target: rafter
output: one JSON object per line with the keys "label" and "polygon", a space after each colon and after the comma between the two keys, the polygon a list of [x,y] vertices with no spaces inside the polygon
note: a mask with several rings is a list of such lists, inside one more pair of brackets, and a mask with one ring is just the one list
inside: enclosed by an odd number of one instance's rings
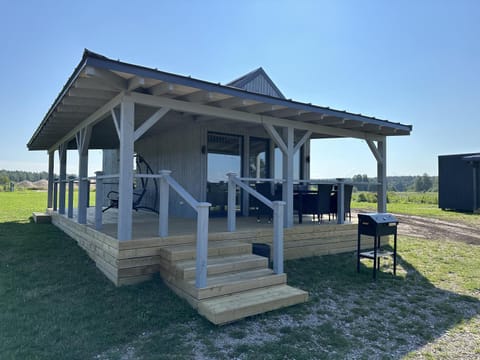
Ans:
{"label": "rafter", "polygon": [[232,109],[248,106],[250,106],[258,103],[257,101],[245,99],[240,99],[236,97],[231,97],[226,99],[218,101],[212,104],[213,105],[223,108],[227,108]]}
{"label": "rafter", "polygon": [[97,99],[78,97],[64,97],[61,103],[63,105],[88,106],[90,106],[97,107],[102,105],[107,101],[104,99]]}
{"label": "rafter", "polygon": [[80,78],[75,81],[73,88],[78,89],[89,89],[98,90],[111,91],[115,91],[118,89],[116,89],[110,85],[105,83],[103,83],[97,79],[93,78]]}
{"label": "rafter", "polygon": [[112,72],[107,70],[96,68],[91,66],[87,66],[84,71],[84,72],[87,77],[92,77],[118,90],[128,90],[128,81],[120,76],[115,74]]}
{"label": "rafter", "polygon": [[86,106],[66,105],[59,105],[57,108],[57,112],[60,113],[75,113],[80,115],[83,114],[88,114],[94,111],[99,107],[95,106]]}
{"label": "rafter", "polygon": [[275,105],[263,103],[260,103],[242,108],[242,110],[253,113],[264,113],[282,109],[285,109],[286,107],[279,105]]}
{"label": "rafter", "polygon": [[78,88],[73,88],[68,91],[68,96],[73,97],[89,98],[96,99],[104,99],[106,100],[111,98],[115,96],[118,92],[103,90],[88,89]]}
{"label": "rafter", "polygon": [[75,137],[75,134],[83,128],[90,125],[94,126],[93,125],[101,120],[110,113],[110,110],[119,104],[125,96],[123,92],[122,92],[86,118],[86,119],[76,126],[49,148],[49,151],[53,151],[58,148],[59,144],[70,140]]}
{"label": "rafter", "polygon": [[167,107],[177,111],[182,111],[202,115],[206,115],[234,120],[260,124],[268,123],[276,126],[287,127],[292,127],[296,129],[306,130],[310,130],[314,133],[317,133],[334,136],[376,140],[382,137],[374,134],[369,134],[364,132],[338,128],[286,119],[282,119],[269,116],[250,113],[236,110],[226,109],[215,107],[209,105],[195,104],[183,101],[137,93],[131,93],[129,96],[137,103],[150,106]]}
{"label": "rafter", "polygon": [[145,85],[145,80],[144,78],[135,76],[135,77],[132,78],[128,80],[127,90],[130,91],[132,91],[138,88],[146,86]]}
{"label": "rafter", "polygon": [[149,93],[156,96],[162,95],[168,93],[173,93],[175,90],[175,84],[165,83],[166,82],[159,84],[149,88]]}

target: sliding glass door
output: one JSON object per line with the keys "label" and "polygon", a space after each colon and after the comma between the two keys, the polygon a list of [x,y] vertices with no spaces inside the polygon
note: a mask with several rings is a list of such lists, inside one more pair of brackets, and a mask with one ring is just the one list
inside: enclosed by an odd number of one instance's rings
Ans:
{"label": "sliding glass door", "polygon": [[[227,180],[227,173],[233,172],[242,177],[242,149],[243,137],[238,135],[225,134],[219,133],[209,132],[207,144],[208,153],[207,164],[207,201],[212,204],[210,211],[211,216],[225,216],[227,211],[227,197],[228,193]],[[237,197],[237,204],[240,210],[240,202]]]}

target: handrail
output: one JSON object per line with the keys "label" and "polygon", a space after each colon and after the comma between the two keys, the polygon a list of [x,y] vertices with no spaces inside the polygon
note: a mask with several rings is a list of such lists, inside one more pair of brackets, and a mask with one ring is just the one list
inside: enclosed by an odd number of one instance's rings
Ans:
{"label": "handrail", "polygon": [[[159,195],[159,223],[158,232],[159,236],[164,237],[168,236],[169,200],[169,191],[170,187],[192,207],[197,213],[196,269],[196,275],[195,284],[197,288],[202,288],[207,286],[207,269],[208,247],[208,220],[210,203],[198,201],[189,193],[175,180],[170,175],[172,171],[166,170],[162,170],[157,174],[135,174],[134,177],[139,178],[156,178],[160,179]],[[95,176],[96,184],[96,199],[95,222],[95,229],[100,230],[102,226],[102,218],[103,184],[103,179],[118,177],[118,175],[104,175],[102,171],[98,171]]]}
{"label": "handrail", "polygon": [[196,271],[195,284],[197,288],[203,288],[207,286],[207,271],[208,249],[208,229],[209,211],[210,203],[206,202],[199,202],[170,176],[171,171],[162,169],[159,173],[160,179],[160,193],[159,216],[159,236],[168,236],[168,222],[169,188],[172,187],[197,213],[197,228],[196,251]]}
{"label": "handrail", "polygon": [[255,197],[273,210],[273,225],[274,229],[273,240],[273,269],[276,274],[283,274],[283,242],[284,234],[283,225],[284,221],[283,217],[285,202],[283,201],[272,201],[241,181],[235,173],[228,173],[228,220],[228,232],[234,232],[236,227],[236,186],[238,186],[248,193]]}
{"label": "handrail", "polygon": [[353,185],[381,185],[381,183],[379,182],[367,182],[350,181],[346,179],[340,178],[336,178],[338,179],[329,179],[331,180],[325,179],[326,180],[320,179],[302,179],[294,180],[294,183],[300,183],[321,184],[335,184],[339,183],[340,180],[342,180],[344,184]]}
{"label": "handrail", "polygon": [[278,183],[282,183],[287,182],[283,179],[279,179],[263,178],[248,178],[245,177],[241,178],[237,178],[242,181],[246,181],[253,182],[251,181],[260,182],[269,182]]}
{"label": "handrail", "polygon": [[189,193],[175,180],[168,174],[169,175],[163,175],[163,176],[169,185],[195,210],[198,212],[198,207],[200,203]]}

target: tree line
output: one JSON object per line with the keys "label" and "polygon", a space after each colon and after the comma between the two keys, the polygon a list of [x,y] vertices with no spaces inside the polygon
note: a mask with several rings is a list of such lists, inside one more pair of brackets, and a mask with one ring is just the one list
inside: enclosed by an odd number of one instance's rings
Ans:
{"label": "tree line", "polygon": [[[430,176],[425,173],[423,175],[411,176],[387,176],[387,183],[388,191],[404,192],[409,191],[421,192],[438,191],[438,176]],[[368,178],[368,176],[364,174],[358,174],[352,177],[352,181],[355,183],[355,188],[359,191],[376,191],[376,186],[377,178]]]}
{"label": "tree line", "polygon": [[33,182],[44,179],[48,179],[48,173],[44,171],[45,172],[38,172],[20,171],[0,170],[0,185],[4,185],[13,182],[17,183],[25,180]]}

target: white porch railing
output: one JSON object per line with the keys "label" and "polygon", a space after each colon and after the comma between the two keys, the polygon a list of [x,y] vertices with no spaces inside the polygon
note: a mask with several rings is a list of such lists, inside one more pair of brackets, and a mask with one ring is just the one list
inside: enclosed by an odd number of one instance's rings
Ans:
{"label": "white porch railing", "polygon": [[[207,286],[207,270],[208,248],[208,229],[209,211],[210,203],[204,202],[199,202],[170,176],[171,171],[167,170],[161,170],[158,175],[154,174],[136,174],[135,177],[140,178],[159,178],[160,182],[159,187],[160,196],[159,197],[159,218],[158,235],[162,237],[168,236],[169,224],[169,193],[170,187],[190,205],[197,213],[196,263],[196,274],[195,283],[197,288],[202,288]],[[118,177],[118,175],[105,175],[101,172],[96,172],[96,199],[95,222],[95,229],[100,230],[102,226],[103,206],[103,179],[110,178]]]}
{"label": "white porch railing", "polygon": [[[242,182],[242,179],[237,177],[237,174],[233,173],[228,173],[228,213],[228,231],[233,233],[236,229],[236,186],[237,186],[258,199],[260,201],[273,210],[273,225],[274,229],[273,240],[273,269],[276,274],[280,274],[283,273],[283,257],[284,219],[284,208],[286,203],[283,201],[271,201],[259,193],[249,186]],[[263,179],[267,181],[276,181],[271,179]]]}
{"label": "white porch railing", "polygon": [[208,248],[208,232],[209,210],[211,204],[207,202],[199,202],[170,176],[171,171],[167,170],[162,170],[159,172],[160,180],[159,228],[159,236],[168,236],[168,215],[169,193],[169,188],[172,187],[197,213],[197,228],[196,251],[196,276],[195,283],[197,288],[202,288],[207,286],[207,270]]}

